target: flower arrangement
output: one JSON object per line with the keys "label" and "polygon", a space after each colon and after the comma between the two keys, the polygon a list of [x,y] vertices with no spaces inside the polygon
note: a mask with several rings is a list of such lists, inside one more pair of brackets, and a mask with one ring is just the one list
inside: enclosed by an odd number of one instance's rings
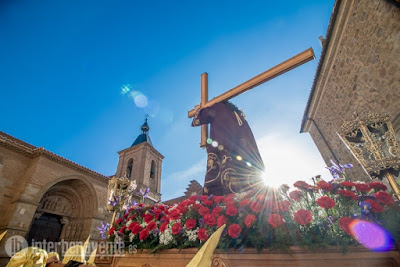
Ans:
{"label": "flower arrangement", "polygon": [[[125,214],[114,223],[108,232],[110,241],[117,243],[123,243],[125,247],[133,244],[139,249],[150,249],[154,252],[160,249],[199,247],[222,225],[226,223],[226,228],[220,238],[219,249],[250,247],[260,249],[284,249],[288,250],[290,246],[298,246],[311,249],[332,246],[340,246],[344,248],[360,243],[374,250],[383,250],[389,247],[370,246],[364,237],[371,234],[370,224],[384,230],[387,240],[399,240],[400,215],[395,206],[392,196],[386,192],[386,186],[379,182],[364,183],[348,181],[343,177],[327,182],[317,177],[313,179],[313,184],[309,184],[304,181],[294,182],[294,190],[290,190],[290,186],[282,185],[278,190],[266,187],[261,191],[242,194],[223,196],[204,195],[200,196],[193,196],[173,206],[168,206],[158,203],[151,205],[137,204],[126,210]],[[355,231],[357,223],[361,223]]]}

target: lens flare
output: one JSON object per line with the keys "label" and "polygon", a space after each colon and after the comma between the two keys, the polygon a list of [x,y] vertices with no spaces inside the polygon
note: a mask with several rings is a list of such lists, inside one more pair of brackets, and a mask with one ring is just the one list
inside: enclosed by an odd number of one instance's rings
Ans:
{"label": "lens flare", "polygon": [[144,108],[147,106],[148,102],[147,97],[145,95],[141,94],[137,96],[134,99],[134,101],[137,107]]}
{"label": "lens flare", "polygon": [[262,172],[261,176],[263,180],[265,186],[271,187],[275,189],[279,188],[282,184],[282,181],[279,179],[275,179],[277,178],[273,177],[269,174],[265,172]]}
{"label": "lens flare", "polygon": [[216,141],[212,141],[211,145],[216,148],[217,146],[218,148],[218,142]]}
{"label": "lens flare", "polygon": [[128,92],[132,89],[131,88],[130,84],[125,84],[127,85],[123,85],[121,88],[121,94],[126,95],[124,94],[130,93]]}
{"label": "lens flare", "polygon": [[238,155],[237,154],[236,158],[239,162],[240,161],[243,159],[242,156]]}
{"label": "lens flare", "polygon": [[154,118],[155,117],[159,114],[160,110],[160,105],[157,101],[151,100],[149,102],[148,100],[148,105],[144,109],[147,114],[149,114],[149,116]]}
{"label": "lens flare", "polygon": [[359,220],[354,220],[350,225],[350,230],[353,237],[361,244],[367,248],[373,251],[386,251],[390,250],[393,246],[393,240],[390,234],[383,228],[377,224],[372,222]]}
{"label": "lens flare", "polygon": [[252,164],[250,162],[246,162],[246,164],[248,167],[252,167]]}
{"label": "lens flare", "polygon": [[218,150],[222,151],[224,148],[224,146],[223,145],[219,145],[218,148]]}
{"label": "lens flare", "polygon": [[207,139],[207,144],[210,144],[214,141],[210,138]]}

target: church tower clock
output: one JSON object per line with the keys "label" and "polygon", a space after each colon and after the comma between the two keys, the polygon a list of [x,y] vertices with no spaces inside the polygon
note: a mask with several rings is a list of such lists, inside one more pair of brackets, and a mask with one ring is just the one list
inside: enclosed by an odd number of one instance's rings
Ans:
{"label": "church tower clock", "polygon": [[164,156],[153,147],[149,134],[149,126],[146,118],[144,123],[141,127],[141,133],[136,139],[130,147],[118,152],[119,156],[119,161],[116,176],[119,177],[127,177],[131,180],[136,180],[137,186],[137,191],[141,190],[144,192],[148,187],[150,190],[146,202],[158,202],[161,198],[160,190],[161,184],[161,169]]}

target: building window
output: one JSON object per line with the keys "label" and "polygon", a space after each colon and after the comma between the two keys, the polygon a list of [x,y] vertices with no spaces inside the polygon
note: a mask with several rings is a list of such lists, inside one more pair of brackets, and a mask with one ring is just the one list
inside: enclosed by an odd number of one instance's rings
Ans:
{"label": "building window", "polygon": [[126,170],[126,174],[127,178],[131,178],[132,174],[133,164],[133,159],[130,159],[128,162],[127,168]]}
{"label": "building window", "polygon": [[155,177],[155,171],[156,169],[155,162],[153,159],[151,163],[150,174],[150,178],[154,179]]}

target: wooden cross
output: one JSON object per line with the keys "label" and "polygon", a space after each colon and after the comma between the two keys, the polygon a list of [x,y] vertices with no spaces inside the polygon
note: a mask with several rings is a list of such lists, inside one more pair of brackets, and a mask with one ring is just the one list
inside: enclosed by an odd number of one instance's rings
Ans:
{"label": "wooden cross", "polygon": [[[208,101],[208,74],[204,72],[201,76],[201,96],[200,109],[208,107],[225,100],[228,100],[253,88],[284,73],[305,63],[315,58],[312,48],[306,50],[287,60],[258,75],[226,92]],[[200,147],[205,147],[207,143],[208,133],[208,125],[201,125],[201,138]],[[188,112],[188,117],[190,118],[194,117],[195,113],[195,109],[193,109]]]}

